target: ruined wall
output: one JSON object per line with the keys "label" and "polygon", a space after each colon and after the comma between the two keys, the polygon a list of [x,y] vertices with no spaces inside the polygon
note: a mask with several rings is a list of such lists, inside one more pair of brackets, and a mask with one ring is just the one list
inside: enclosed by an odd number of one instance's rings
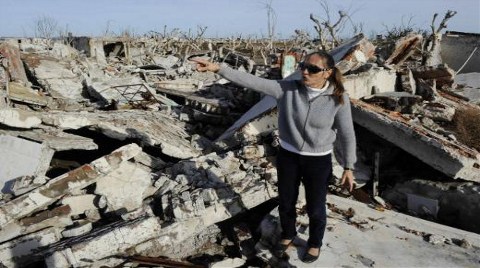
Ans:
{"label": "ruined wall", "polygon": [[448,33],[442,36],[441,47],[441,55],[443,62],[448,64],[452,68],[456,71],[462,66],[475,48],[478,47],[473,56],[461,71],[460,73],[480,72],[480,34],[468,34],[453,32],[446,32]]}

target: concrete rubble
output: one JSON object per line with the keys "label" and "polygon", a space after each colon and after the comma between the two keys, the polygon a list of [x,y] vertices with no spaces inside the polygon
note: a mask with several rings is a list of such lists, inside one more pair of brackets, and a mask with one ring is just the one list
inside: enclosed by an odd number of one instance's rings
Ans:
{"label": "concrete rubble", "polygon": [[[42,264],[48,267],[135,267],[142,264],[170,267],[280,266],[298,265],[308,230],[306,216],[300,213],[298,251],[288,262],[273,256],[270,250],[279,238],[278,215],[268,214],[277,196],[275,158],[278,146],[276,100],[229,83],[216,74],[195,72],[189,57],[203,57],[255,75],[272,79],[299,79],[300,73],[294,68],[302,56],[294,51],[282,51],[268,56],[237,51],[234,40],[210,40],[203,44],[177,37],[97,38],[68,36],[68,41],[38,39],[0,40],[0,180],[3,184],[0,205],[0,263],[8,268]],[[420,66],[416,49],[422,42],[422,35],[412,33],[386,46],[369,40],[361,33],[330,50],[344,76],[359,142],[354,173],[358,184],[352,195],[344,192],[337,182],[342,175],[341,150],[335,150],[334,179],[330,192],[368,203],[373,209],[329,194],[329,221],[324,266],[388,265],[387,259],[378,254],[391,239],[406,253],[406,244],[414,247],[418,254],[408,259],[395,258],[394,263],[401,265],[431,265],[428,261],[414,259],[437,249],[454,252],[454,257],[441,259],[447,264],[471,266],[478,263],[479,235],[419,220],[390,211],[393,207],[406,211],[415,206],[410,213],[476,232],[480,223],[475,215],[480,177],[480,145],[471,137],[475,130],[463,126],[480,115],[480,109],[473,98],[477,96],[468,73],[457,75],[458,63],[446,62],[432,66]],[[387,149],[404,151],[411,161],[424,163],[439,179],[406,181],[400,180],[392,187],[369,194],[370,184],[385,184],[395,169],[385,170],[386,163],[396,155]],[[371,246],[354,249],[348,242],[351,236],[363,244],[357,231],[372,233]],[[242,218],[262,207],[259,223],[256,227]],[[454,259],[462,254],[469,257],[460,263],[455,263]],[[304,211],[305,200],[301,197],[297,209]],[[339,262],[336,256],[349,253],[346,260]],[[226,254],[227,248],[236,248],[236,254]],[[459,210],[458,202],[470,204]],[[451,222],[452,218],[461,219],[462,224]],[[466,36],[467,43],[478,36]],[[450,189],[441,181],[450,180]]]}
{"label": "concrete rubble", "polygon": [[365,204],[331,195],[326,197],[329,211],[325,236],[326,245],[322,246],[321,261],[309,264],[302,263],[300,259],[307,247],[308,229],[304,224],[308,220],[305,214],[299,215],[299,225],[297,229],[298,234],[294,241],[294,245],[287,250],[288,260],[274,256],[267,249],[280,238],[276,235],[279,227],[278,210],[272,211],[263,221],[260,226],[261,232],[261,238],[255,246],[257,250],[259,257],[278,267],[332,267],[344,266],[355,267],[376,267],[393,266],[412,267],[433,265],[453,267],[468,266],[475,266],[479,264],[478,249],[473,244],[479,243],[480,235],[460,230],[391,211],[378,211],[370,208]]}

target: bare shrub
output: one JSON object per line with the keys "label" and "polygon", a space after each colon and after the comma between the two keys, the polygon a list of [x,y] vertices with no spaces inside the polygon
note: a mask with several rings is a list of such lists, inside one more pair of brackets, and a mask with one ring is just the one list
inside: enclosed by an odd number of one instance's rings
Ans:
{"label": "bare shrub", "polygon": [[35,35],[37,37],[48,39],[51,39],[58,30],[58,23],[54,18],[47,16],[43,16],[39,17],[34,21],[34,25]]}

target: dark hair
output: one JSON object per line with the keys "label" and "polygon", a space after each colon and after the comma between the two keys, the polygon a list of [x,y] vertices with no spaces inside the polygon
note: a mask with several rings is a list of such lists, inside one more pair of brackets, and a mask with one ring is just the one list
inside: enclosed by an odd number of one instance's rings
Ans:
{"label": "dark hair", "polygon": [[334,87],[334,90],[333,95],[337,97],[337,101],[341,104],[343,104],[344,103],[343,94],[345,90],[343,83],[343,76],[339,69],[335,66],[335,62],[332,56],[327,52],[323,50],[318,50],[320,51],[313,52],[305,56],[305,61],[307,61],[311,56],[316,55],[320,56],[321,58],[325,59],[325,64],[327,65],[323,67],[327,68],[332,69],[333,73],[332,74],[329,78],[329,82],[333,83]]}

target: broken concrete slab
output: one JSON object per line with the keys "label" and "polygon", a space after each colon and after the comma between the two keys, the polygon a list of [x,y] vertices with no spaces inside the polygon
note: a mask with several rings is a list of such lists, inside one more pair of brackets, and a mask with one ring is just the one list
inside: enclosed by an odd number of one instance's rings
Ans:
{"label": "broken concrete slab", "polygon": [[[363,34],[359,34],[357,42],[351,44],[347,52],[340,60],[336,61],[336,67],[344,74],[355,69],[357,69],[364,65],[371,59],[374,58],[375,50],[375,46],[364,37],[363,38]],[[332,53],[336,52],[334,48],[331,52]]]}
{"label": "broken concrete slab", "polygon": [[158,55],[153,57],[153,60],[155,64],[165,69],[170,69],[176,65],[180,60],[179,58],[172,55],[162,56],[161,56]]}
{"label": "broken concrete slab", "polygon": [[[120,252],[129,252],[132,246],[150,239],[156,234],[160,233],[162,229],[160,220],[154,216],[149,218],[140,218],[132,221],[111,226],[105,226],[103,231],[98,229],[90,232],[89,236],[95,237],[95,239],[86,239],[70,246],[66,246],[59,245],[55,252],[55,267],[64,267],[66,263],[68,266],[81,267],[90,266],[92,262],[111,256],[115,256]],[[55,244],[51,246],[55,249]]]}
{"label": "broken concrete slab", "polygon": [[24,85],[30,84],[29,83],[23,64],[20,58],[20,52],[18,46],[14,46],[6,42],[2,42],[4,43],[0,43],[0,54],[9,61],[7,67],[10,78],[11,81],[15,81],[20,82]]}
{"label": "broken concrete slab", "polygon": [[130,85],[142,85],[143,81],[138,77],[132,76],[133,77],[121,78],[113,78],[106,80],[97,81],[89,79],[86,80],[87,91],[89,95],[96,99],[104,102],[107,104],[114,102],[118,103],[127,104],[131,101],[141,101],[145,99],[139,91],[139,87],[129,86]]}
{"label": "broken concrete slab", "polygon": [[166,162],[159,158],[148,154],[142,151],[141,153],[134,157],[135,162],[139,163],[145,166],[150,168],[154,171],[159,170],[165,167],[167,164]]}
{"label": "broken concrete slab", "polygon": [[452,86],[454,81],[455,73],[448,65],[444,64],[440,64],[433,66],[423,66],[418,68],[412,69],[413,76],[417,79],[430,80],[435,80],[436,82],[437,88],[442,88],[442,86]]}
{"label": "broken concrete slab", "polygon": [[87,113],[73,113],[53,112],[41,114],[44,124],[55,126],[64,129],[76,129],[86,127],[100,132],[111,138],[122,140],[129,138],[134,139],[138,139],[145,145],[161,147],[163,153],[170,156],[182,159],[186,159],[200,155],[199,151],[193,147],[187,139],[189,136],[185,130],[185,123],[177,120],[172,117],[161,112],[133,110],[127,111],[118,111]]}
{"label": "broken concrete slab", "polygon": [[410,107],[421,102],[421,97],[407,92],[385,92],[383,93],[379,93],[362,97],[361,100],[365,102],[380,106],[387,110],[408,113],[410,113],[411,108]]}
{"label": "broken concrete slab", "polygon": [[39,126],[41,123],[40,117],[37,117],[37,113],[19,109],[10,108],[8,109],[4,109],[0,110],[0,124],[2,124],[10,127],[21,128],[25,128],[27,129]]}
{"label": "broken concrete slab", "polygon": [[8,192],[15,179],[24,176],[41,176],[45,174],[49,167],[54,151],[42,144],[15,137],[0,135],[0,168],[0,181],[2,185],[6,184],[2,190],[3,193]]}
{"label": "broken concrete slab", "polygon": [[364,127],[416,157],[427,164],[452,178],[473,181],[480,181],[480,177],[478,175],[480,171],[480,157],[478,152],[458,142],[449,140],[444,137],[422,127],[409,123],[410,119],[402,117],[402,115],[383,110],[383,109],[360,101],[352,100],[352,114],[354,122]]}
{"label": "broken concrete slab", "polygon": [[[8,86],[9,80],[8,75],[1,63],[0,65],[0,109],[5,109],[9,107],[10,101],[8,97],[8,90],[9,92]],[[3,61],[0,54],[0,63]]]}
{"label": "broken concrete slab", "polygon": [[[215,92],[218,92],[222,89],[227,92],[223,86],[219,85],[214,85],[209,88],[197,88],[196,85],[201,86],[203,82],[189,79],[191,80],[184,80],[162,81],[153,83],[157,91],[157,92],[185,98],[185,105],[189,106],[200,111],[211,114],[222,114],[224,115],[229,113],[231,104],[225,96],[215,96]],[[214,95],[213,98],[207,95]]]}
{"label": "broken concrete slab", "polygon": [[39,94],[36,91],[24,86],[20,83],[16,82],[11,82],[7,85],[9,86],[8,96],[11,100],[20,102],[42,106],[47,106],[51,100],[48,98]]}
{"label": "broken concrete slab", "polygon": [[416,49],[419,48],[422,42],[423,38],[421,34],[412,33],[402,38],[401,38],[396,42],[394,51],[390,56],[385,62],[388,65],[393,65],[397,67],[395,68],[400,68],[403,62],[407,59],[414,54]]}
{"label": "broken concrete slab", "polygon": [[21,137],[19,138],[23,138],[41,143],[55,151],[78,150],[94,150],[98,149],[98,145],[92,139],[68,133],[62,131],[53,127],[41,125],[41,128],[34,129],[26,131],[14,130],[0,130],[0,134]]}
{"label": "broken concrete slab", "polygon": [[82,74],[80,70],[73,71],[72,61],[62,60],[49,56],[40,56],[36,54],[22,54],[22,58],[28,68],[28,70],[36,79],[44,89],[48,90],[52,97],[71,99],[79,101],[84,101],[85,99],[82,95],[83,91],[83,87],[82,83],[83,79]]}
{"label": "broken concrete slab", "polygon": [[118,168],[121,163],[132,158],[142,150],[137,144],[130,144],[119,148],[111,153],[92,162],[65,174],[51,180],[46,184],[28,193],[0,206],[0,227],[16,219],[26,216],[35,211],[51,204],[69,192],[74,190],[83,188],[95,182],[96,180]]}
{"label": "broken concrete slab", "polygon": [[329,52],[334,58],[335,62],[339,62],[344,59],[348,59],[353,56],[355,51],[361,51],[367,59],[373,56],[373,52],[372,47],[370,42],[370,44],[363,34],[359,34],[347,40],[338,46],[334,48]]}
{"label": "broken concrete slab", "polygon": [[19,221],[11,222],[9,224],[2,226],[2,229],[0,231],[0,243],[11,239],[38,231],[46,228],[53,227],[57,228],[57,230],[62,230],[66,226],[74,224],[70,217],[70,208],[67,206],[61,206],[53,209],[41,212],[32,217],[23,218]]}
{"label": "broken concrete slab", "polygon": [[77,75],[72,71],[69,63],[65,62],[53,57],[45,56],[41,56],[34,54],[23,54],[22,58],[28,67],[38,80],[59,79],[70,79],[77,78]]}
{"label": "broken concrete slab", "polygon": [[394,91],[395,87],[396,79],[396,74],[394,71],[388,70],[381,68],[376,67],[369,70],[370,71],[345,76],[344,86],[350,97],[358,99],[364,96],[375,94],[377,93],[390,92]]}
{"label": "broken concrete slab", "polygon": [[61,78],[50,78],[43,81],[43,85],[48,91],[52,97],[62,99],[70,99],[75,100],[79,102],[87,100],[83,95],[83,91],[82,78],[78,77],[78,78],[69,79]]}
{"label": "broken concrete slab", "polygon": [[130,212],[142,206],[142,202],[147,196],[147,189],[152,186],[153,182],[151,173],[145,170],[136,164],[128,162],[123,162],[116,170],[97,180],[96,185],[95,194],[100,195],[105,197],[107,201],[107,208],[106,212],[116,212],[120,214]]}
{"label": "broken concrete slab", "polygon": [[27,235],[17,239],[0,244],[0,263],[7,267],[11,267],[24,266],[35,261],[41,260],[43,258],[40,256],[35,257],[34,255],[40,248],[51,244],[60,240],[61,236],[56,228],[47,228],[32,234]]}
{"label": "broken concrete slab", "polygon": [[49,179],[50,178],[40,175],[36,176],[24,176],[16,178],[13,182],[9,182],[11,183],[10,189],[5,192],[11,193],[15,196],[18,196],[23,194],[46,183]]}

